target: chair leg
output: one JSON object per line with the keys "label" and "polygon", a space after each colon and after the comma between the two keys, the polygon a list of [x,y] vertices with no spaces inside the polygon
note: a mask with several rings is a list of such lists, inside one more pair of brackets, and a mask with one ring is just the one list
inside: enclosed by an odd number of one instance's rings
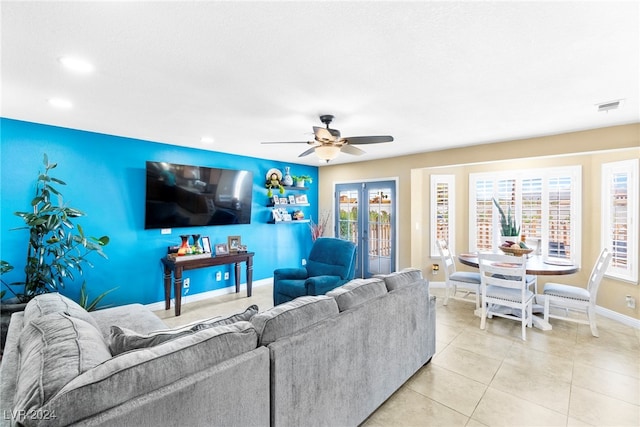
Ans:
{"label": "chair leg", "polygon": [[599,336],[596,324],[596,318],[595,309],[591,306],[589,306],[587,310],[587,314],[589,321],[591,332],[594,337],[599,337]]}
{"label": "chair leg", "polygon": [[448,305],[448,301],[450,292],[450,284],[447,282],[445,285],[445,298],[443,304],[444,306]]}
{"label": "chair leg", "polygon": [[484,330],[486,326],[487,311],[487,307],[485,302],[483,301],[482,305],[481,318],[481,322],[480,329]]}
{"label": "chair leg", "polygon": [[549,311],[550,309],[549,304],[550,306],[549,299],[549,298],[546,294],[544,297],[544,312],[543,317],[545,322],[548,322],[549,318]]}

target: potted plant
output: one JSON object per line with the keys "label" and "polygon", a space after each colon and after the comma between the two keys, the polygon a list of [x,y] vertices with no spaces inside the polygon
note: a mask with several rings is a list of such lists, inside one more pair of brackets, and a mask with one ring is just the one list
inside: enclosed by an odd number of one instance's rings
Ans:
{"label": "potted plant", "polygon": [[[84,266],[94,267],[88,257],[93,253],[107,259],[102,249],[109,243],[109,236],[103,236],[99,238],[86,236],[80,224],[73,224],[74,219],[85,215],[83,212],[64,203],[62,195],[55,186],[67,183],[49,175],[50,171],[56,167],[57,163],[49,163],[46,153],[44,159],[45,171],[39,174],[36,183],[35,195],[31,203],[32,211],[14,213],[23,220],[25,225],[15,230],[29,230],[29,235],[23,281],[2,284],[5,288],[1,296],[5,296],[7,290],[13,295],[12,302],[25,303],[37,295],[48,292],[56,292],[63,288],[66,280],[75,280],[75,274],[82,275]],[[14,269],[7,261],[1,261],[1,271],[2,275]],[[111,290],[99,295],[92,303],[85,299],[85,306],[94,306]],[[13,291],[14,287],[20,287],[23,291]],[[86,285],[83,283],[83,291],[86,296]]]}
{"label": "potted plant", "polygon": [[[514,217],[512,215],[511,207],[508,208],[508,212],[506,216],[504,211],[495,198],[493,198],[493,203],[497,208],[499,212],[500,216],[500,226],[501,236],[506,237],[517,237],[520,232],[520,227],[518,227]],[[515,238],[514,242],[518,240]]]}
{"label": "potted plant", "polygon": [[292,178],[294,182],[296,187],[303,187],[305,186],[305,182],[312,183],[312,177],[311,177],[307,175],[297,175],[299,176],[294,175]]}

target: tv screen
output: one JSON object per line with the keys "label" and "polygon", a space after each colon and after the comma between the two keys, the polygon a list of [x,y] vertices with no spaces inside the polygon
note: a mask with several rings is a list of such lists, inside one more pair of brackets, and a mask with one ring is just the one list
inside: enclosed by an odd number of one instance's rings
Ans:
{"label": "tv screen", "polygon": [[250,224],[251,218],[253,174],[249,171],[226,169],[198,166],[146,161],[146,192],[145,229],[242,224]]}

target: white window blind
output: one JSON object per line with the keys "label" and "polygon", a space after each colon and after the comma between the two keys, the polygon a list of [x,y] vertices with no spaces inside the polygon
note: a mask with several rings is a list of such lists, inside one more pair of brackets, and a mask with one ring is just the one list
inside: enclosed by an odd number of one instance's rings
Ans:
{"label": "white window blind", "polygon": [[493,250],[500,242],[499,216],[491,198],[495,198],[506,213],[510,210],[528,243],[539,249],[539,253],[545,257],[556,257],[569,259],[579,265],[580,257],[576,240],[580,238],[581,210],[581,170],[579,166],[571,167],[535,169],[517,171],[470,174],[470,237],[469,246],[470,250],[483,251]]}
{"label": "white window blind", "polygon": [[613,254],[612,259],[607,271],[607,275],[636,283],[638,282],[638,267],[637,263],[638,239],[639,239],[637,222],[638,214],[638,159],[602,164],[602,204],[603,208],[602,217],[602,243],[611,250]]}
{"label": "white window blind", "polygon": [[442,239],[446,241],[453,253],[455,238],[454,228],[455,208],[454,198],[455,190],[455,175],[431,175],[431,208],[430,212],[431,218],[431,237],[430,241],[431,247],[431,257],[438,257],[437,240]]}

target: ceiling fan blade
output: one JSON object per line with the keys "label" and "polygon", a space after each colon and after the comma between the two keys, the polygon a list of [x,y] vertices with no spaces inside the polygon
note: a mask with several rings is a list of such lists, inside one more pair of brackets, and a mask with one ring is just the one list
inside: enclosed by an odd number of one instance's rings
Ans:
{"label": "ceiling fan blade", "polygon": [[315,139],[320,142],[331,142],[335,141],[335,137],[328,129],[314,126],[313,128],[315,136]]}
{"label": "ceiling fan blade", "polygon": [[313,147],[305,151],[298,156],[299,157],[303,157],[313,153],[315,150],[316,146]]}
{"label": "ceiling fan blade", "polygon": [[360,155],[365,154],[365,151],[364,151],[357,147],[346,144],[341,146],[341,152],[354,155]]}
{"label": "ceiling fan blade", "polygon": [[261,142],[261,144],[308,144],[311,142],[307,141],[288,141],[284,142],[280,141],[281,142]]}
{"label": "ceiling fan blade", "polygon": [[389,135],[382,135],[380,136],[364,136],[350,137],[342,138],[349,144],[367,144],[382,143],[395,141],[393,137]]}

